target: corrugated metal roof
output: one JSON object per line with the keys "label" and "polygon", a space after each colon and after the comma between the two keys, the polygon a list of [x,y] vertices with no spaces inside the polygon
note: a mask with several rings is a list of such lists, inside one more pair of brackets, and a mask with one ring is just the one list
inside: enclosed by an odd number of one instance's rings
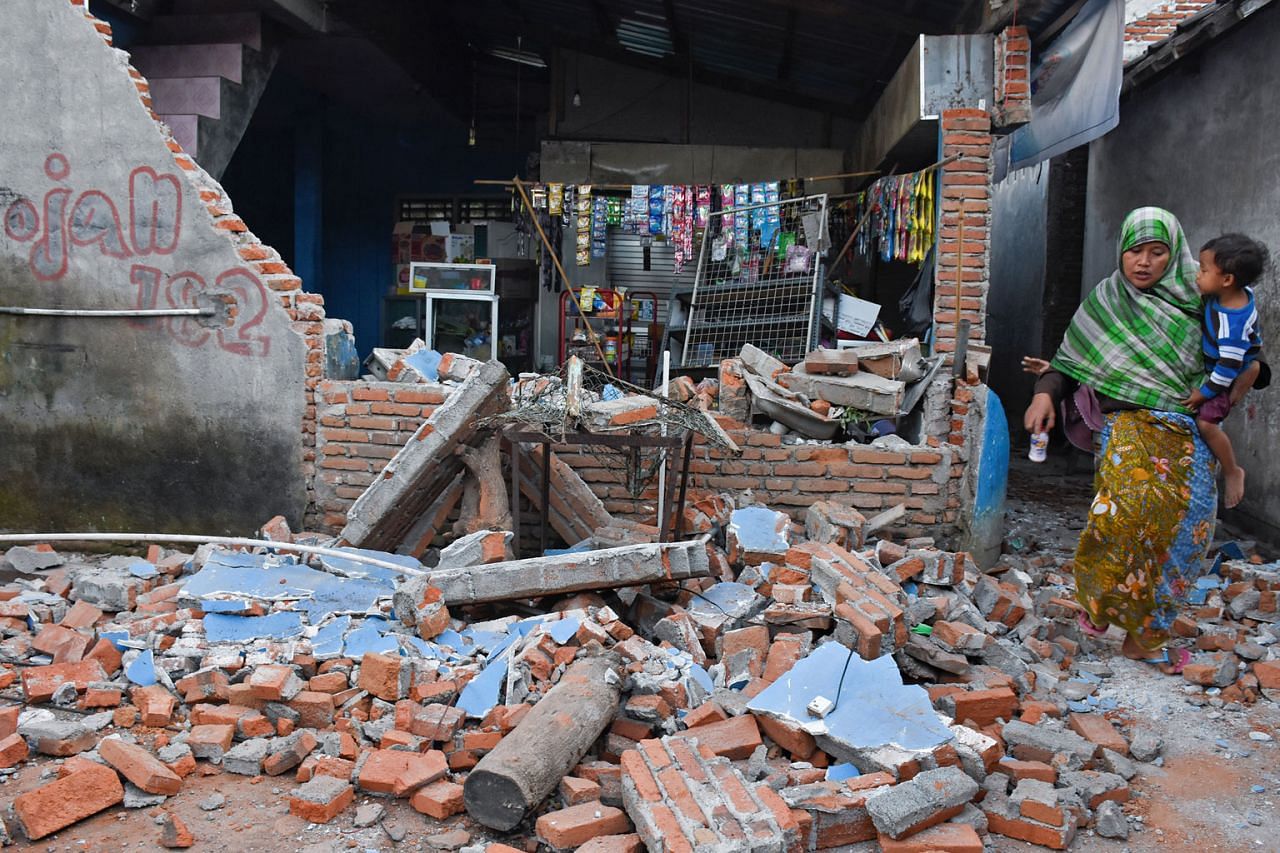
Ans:
{"label": "corrugated metal roof", "polygon": [[652,0],[471,0],[464,4],[451,4],[450,17],[467,31],[469,40],[483,49],[496,46],[513,47],[519,35],[524,49],[543,50],[548,57],[556,47],[667,65],[673,71],[692,61],[696,76],[712,75],[767,86],[770,94],[820,99],[848,112],[865,103],[869,93],[878,91],[894,72],[919,33],[952,33],[962,12],[975,6],[974,0]]}

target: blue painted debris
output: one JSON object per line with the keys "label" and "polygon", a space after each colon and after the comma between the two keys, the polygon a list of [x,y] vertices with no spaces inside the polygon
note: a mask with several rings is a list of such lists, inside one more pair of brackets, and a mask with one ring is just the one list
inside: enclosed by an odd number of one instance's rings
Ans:
{"label": "blue painted debris", "polygon": [[186,580],[182,594],[183,598],[196,599],[207,612],[218,612],[214,601],[298,601],[297,608],[305,612],[314,625],[335,613],[365,613],[375,609],[378,601],[392,595],[395,585],[392,571],[372,568],[385,573],[385,577],[344,577],[303,566],[287,555],[257,555],[240,552],[218,551],[212,554],[201,570]]}
{"label": "blue painted debris", "polygon": [[345,633],[350,628],[351,616],[343,615],[333,619],[321,626],[312,639],[313,654],[319,659],[338,657],[342,655],[343,651]]}
{"label": "blue painted debris", "polygon": [[129,648],[127,644],[130,638],[128,631],[101,631],[99,637],[110,640],[117,650],[122,652]]}
{"label": "blue painted debris", "polygon": [[213,613],[205,615],[204,624],[207,639],[211,643],[243,643],[261,639],[284,639],[300,636],[303,632],[302,616],[299,612],[284,611],[261,616],[243,616]]}
{"label": "blue painted debris", "polygon": [[748,709],[803,726],[815,722],[806,709],[812,700],[821,696],[836,702],[836,708],[820,721],[826,730],[815,735],[840,751],[871,749],[892,744],[907,750],[926,750],[951,740],[953,736],[934,711],[926,691],[918,686],[904,685],[896,663],[889,656],[866,662],[840,644],[831,642],[816,649],[749,702]]}
{"label": "blue painted debris", "polygon": [[581,620],[577,617],[571,617],[558,620],[552,623],[548,626],[547,631],[556,642],[557,644],[562,645],[573,639],[581,625]]}
{"label": "blue painted debris", "polygon": [[763,507],[756,506],[735,510],[730,516],[729,531],[737,540],[742,550],[750,552],[782,554],[788,550],[789,543],[785,533],[786,529],[785,515]]}
{"label": "blue painted debris", "polygon": [[[389,569],[331,555],[321,555],[318,562],[329,571],[350,578],[370,578],[394,583],[397,579],[404,577],[404,573]],[[348,547],[344,547],[337,550],[374,558],[386,562],[402,565],[409,569],[421,571],[423,566],[416,558],[406,555],[399,555],[381,551]]]}
{"label": "blue painted debris", "polygon": [[139,578],[146,579],[156,577],[159,573],[157,567],[153,564],[144,560],[138,560],[131,563],[128,568],[131,574]]}
{"label": "blue painted debris", "polygon": [[750,587],[744,584],[733,582],[722,582],[715,584],[692,600],[688,608],[691,615],[705,617],[726,617],[734,620],[747,618],[765,605],[766,601]]}
{"label": "blue painted debris", "polygon": [[1250,789],[1252,793],[1257,794],[1265,793],[1266,789],[1264,786],[1254,784]]}
{"label": "blue painted debris", "polygon": [[405,363],[412,367],[428,381],[433,382],[439,381],[438,368],[442,360],[442,354],[432,349],[422,349],[404,358]]}
{"label": "blue painted debris", "polygon": [[158,679],[156,672],[153,653],[150,649],[146,649],[131,662],[125,669],[125,675],[132,683],[145,687],[156,684]]}
{"label": "blue painted debris", "polygon": [[842,781],[860,776],[861,774],[857,767],[851,763],[842,763],[829,766],[825,777],[827,781]]}
{"label": "blue painted debris", "polygon": [[201,609],[207,613],[240,613],[250,608],[250,603],[242,600],[221,600],[209,599],[201,602]]}
{"label": "blue painted debris", "polygon": [[399,653],[400,649],[396,636],[386,634],[391,625],[384,619],[371,617],[365,620],[363,624],[345,636],[344,655],[356,659],[362,658],[364,654],[371,652],[385,654]]}
{"label": "blue painted debris", "polygon": [[544,556],[558,556],[570,554],[589,552],[588,551],[594,550],[592,539],[588,538],[570,547],[562,549],[548,549],[544,552]]}
{"label": "blue painted debris", "polygon": [[507,675],[508,666],[507,657],[504,655],[486,665],[477,676],[469,681],[463,689],[457,701],[457,707],[466,712],[468,717],[481,719],[498,704],[501,690]]}

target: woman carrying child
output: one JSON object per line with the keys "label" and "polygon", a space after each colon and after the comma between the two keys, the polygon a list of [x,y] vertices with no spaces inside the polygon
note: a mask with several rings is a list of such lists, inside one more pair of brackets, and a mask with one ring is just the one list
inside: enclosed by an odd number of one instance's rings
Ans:
{"label": "woman carrying child", "polygon": [[1160,666],[1164,672],[1178,673],[1191,657],[1185,649],[1169,649],[1170,628],[1196,579],[1204,571],[1204,558],[1211,540],[1217,500],[1212,457],[1183,401],[1204,379],[1199,293],[1196,288],[1197,267],[1177,218],[1161,208],[1134,209],[1125,219],[1119,241],[1119,267],[1084,299],[1049,367],[1038,359],[1024,359],[1027,370],[1041,374],[1023,423],[1030,432],[1044,432],[1054,425],[1059,405],[1064,402],[1073,441],[1097,452],[1096,494],[1073,561],[1082,630],[1096,635],[1115,625],[1126,631],[1122,654]]}

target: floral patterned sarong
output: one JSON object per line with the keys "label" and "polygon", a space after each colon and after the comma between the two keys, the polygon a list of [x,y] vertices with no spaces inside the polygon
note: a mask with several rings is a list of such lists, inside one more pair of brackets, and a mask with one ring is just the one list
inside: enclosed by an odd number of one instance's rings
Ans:
{"label": "floral patterned sarong", "polygon": [[1196,579],[1204,572],[1206,552],[1212,537],[1217,501],[1215,462],[1189,415],[1139,410],[1109,414],[1100,436],[1096,493],[1075,557],[1077,599],[1095,624],[1116,624],[1145,648],[1155,650],[1168,643],[1170,628]]}

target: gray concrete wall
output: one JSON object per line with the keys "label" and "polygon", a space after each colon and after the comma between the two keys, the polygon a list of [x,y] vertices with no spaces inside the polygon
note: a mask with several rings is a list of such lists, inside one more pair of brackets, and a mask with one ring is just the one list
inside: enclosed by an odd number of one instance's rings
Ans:
{"label": "gray concrete wall", "polygon": [[[1247,232],[1280,254],[1280,151],[1274,131],[1280,124],[1280,56],[1280,8],[1270,7],[1260,11],[1232,32],[1174,65],[1166,75],[1122,99],[1120,127],[1090,146],[1084,288],[1088,289],[1115,268],[1117,231],[1127,210],[1143,205],[1160,205],[1177,214],[1194,249],[1226,230]],[[1248,472],[1245,500],[1237,513],[1238,519],[1280,538],[1280,456],[1274,452],[1275,437],[1280,429],[1280,388],[1255,393],[1226,422],[1239,459]],[[1274,340],[1280,333],[1280,301],[1276,297],[1277,274],[1273,268],[1258,289],[1262,322]]]}
{"label": "gray concrete wall", "polygon": [[1020,415],[1030,400],[1033,380],[1021,371],[1020,359],[1024,355],[1041,355],[1041,307],[1044,295],[1046,250],[1046,216],[1051,163],[1044,163],[1011,173],[992,189],[992,234],[990,287],[987,300],[987,343],[993,348],[988,383],[1004,403],[1011,423],[1020,426]]}
{"label": "gray concrete wall", "polygon": [[237,311],[231,326],[210,329],[190,321],[0,317],[0,528],[43,531],[116,530],[247,532],[278,512],[299,523],[305,503],[302,457],[305,349],[277,297],[247,269],[226,234],[215,229],[194,185],[176,162],[141,102],[120,54],[105,45],[81,11],[64,0],[0,0],[0,54],[10,69],[10,84],[0,89],[0,216],[0,306],[89,309],[186,306],[201,292],[235,300]]}

